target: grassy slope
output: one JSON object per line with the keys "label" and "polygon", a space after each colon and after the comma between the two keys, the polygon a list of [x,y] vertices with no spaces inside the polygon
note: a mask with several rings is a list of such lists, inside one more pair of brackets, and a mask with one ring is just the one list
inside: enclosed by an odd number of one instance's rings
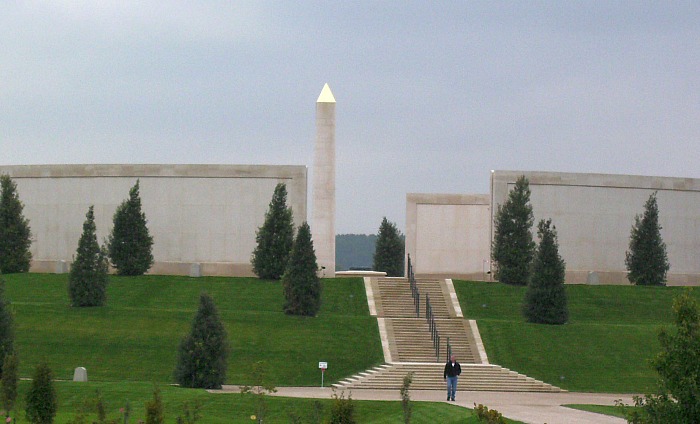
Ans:
{"label": "grassy slope", "polygon": [[317,318],[288,317],[282,313],[283,296],[280,283],[253,279],[211,278],[195,278],[168,276],[114,277],[110,279],[107,308],[70,308],[67,295],[67,275],[39,274],[6,275],[6,296],[12,303],[16,324],[16,343],[20,358],[20,374],[29,377],[34,366],[43,359],[48,363],[58,378],[71,379],[75,366],[86,366],[91,381],[122,381],[171,382],[179,341],[188,332],[197,307],[199,293],[206,290],[214,299],[227,329],[232,346],[227,383],[248,383],[248,370],[255,361],[266,360],[274,371],[271,376],[275,385],[317,385],[320,379],[318,361],[327,361],[326,382],[333,382],[383,361],[375,317],[369,317],[362,279],[324,280],[323,305]]}
{"label": "grassy slope", "polygon": [[647,392],[654,389],[657,376],[647,363],[660,349],[657,337],[659,327],[672,324],[672,300],[684,288],[666,287],[605,286],[567,286],[570,320],[568,324],[561,326],[549,326],[524,323],[521,313],[521,304],[525,289],[496,283],[482,283],[458,281],[455,285],[465,317],[477,320],[490,361],[573,391],[610,392]]}

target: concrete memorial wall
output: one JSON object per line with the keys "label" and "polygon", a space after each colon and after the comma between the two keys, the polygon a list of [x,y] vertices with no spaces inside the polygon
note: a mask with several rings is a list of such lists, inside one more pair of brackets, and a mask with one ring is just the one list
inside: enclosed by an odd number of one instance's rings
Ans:
{"label": "concrete memorial wall", "polygon": [[[662,238],[666,244],[670,267],[668,278],[668,285],[700,285],[700,262],[697,257],[700,252],[700,179],[621,175],[504,171],[494,171],[491,176],[492,200],[492,216],[498,204],[505,202],[508,192],[514,185],[517,178],[523,174],[529,180],[535,224],[541,219],[551,218],[557,229],[561,256],[566,261],[567,283],[584,283],[598,279],[601,284],[629,284],[626,276],[625,253],[628,249],[630,232],[636,215],[643,213],[645,203],[653,191],[657,193]],[[532,233],[536,239],[536,227]]]}
{"label": "concrete memorial wall", "polygon": [[446,277],[485,280],[489,268],[490,246],[490,195],[427,194],[409,193],[406,202],[406,251],[411,257],[415,273],[425,276]]}
{"label": "concrete memorial wall", "polygon": [[288,194],[287,204],[292,207],[296,227],[306,220],[307,190],[307,170],[304,166],[220,165],[32,165],[28,166],[0,166],[0,174],[9,174],[16,184],[20,200],[25,204],[24,215],[29,220],[33,239],[31,250],[33,257],[32,272],[65,272],[74,255],[89,206],[94,205],[98,240],[101,244],[112,229],[112,219],[118,205],[128,198],[130,189],[139,178],[142,205],[154,243],[153,252],[155,262],[150,272],[154,274],[249,275],[253,275],[250,260],[255,244],[255,232],[262,224],[277,183],[286,182]]}

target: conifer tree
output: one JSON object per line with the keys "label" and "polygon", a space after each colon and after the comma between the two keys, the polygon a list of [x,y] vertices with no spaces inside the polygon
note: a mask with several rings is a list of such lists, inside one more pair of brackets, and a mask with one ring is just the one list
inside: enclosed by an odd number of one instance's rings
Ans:
{"label": "conifer tree", "polygon": [[378,232],[373,260],[373,270],[386,272],[387,276],[394,277],[404,276],[404,259],[405,249],[403,237],[394,223],[389,221],[384,217],[382,221]]}
{"label": "conifer tree", "polygon": [[16,352],[13,351],[5,355],[2,367],[1,389],[0,398],[2,406],[6,413],[6,417],[10,417],[10,413],[13,409],[18,395],[19,376],[18,371],[18,358]]}
{"label": "conifer tree", "polygon": [[565,281],[565,261],[559,256],[556,227],[551,225],[551,220],[541,220],[538,225],[538,234],[540,242],[535,254],[529,283],[526,291],[523,312],[528,322],[547,324],[565,324],[568,320],[568,309],[566,293],[564,285]]}
{"label": "conifer tree", "polygon": [[53,385],[53,374],[47,363],[40,363],[34,371],[32,382],[26,398],[26,412],[28,421],[35,424],[52,424],[57,411],[57,396],[56,391]]}
{"label": "conifer tree", "polygon": [[526,285],[529,279],[530,264],[532,260],[535,244],[532,239],[531,229],[534,219],[532,207],[529,203],[531,194],[528,180],[524,175],[517,179],[514,187],[510,192],[506,201],[503,205],[499,205],[495,217],[495,228],[492,249],[492,260],[495,266],[495,278],[499,281],[507,284]]}
{"label": "conifer tree", "polygon": [[139,188],[140,181],[138,179],[136,183],[129,191],[129,199],[123,201],[114,214],[113,222],[114,226],[108,240],[108,251],[111,262],[119,275],[135,276],[142,275],[150,269],[154,261],[152,251],[153,239],[148,230],[146,217],[142,210]]}
{"label": "conifer tree", "polygon": [[309,226],[305,221],[299,228],[292,249],[286,270],[282,278],[283,287],[285,299],[284,310],[286,314],[309,316],[314,316],[318,313],[321,303],[321,286],[318,274],[318,267]]}
{"label": "conifer tree", "polygon": [[5,281],[0,277],[0,374],[3,367],[3,362],[7,355],[14,352],[14,341],[15,337],[14,328],[14,322],[12,314],[9,308],[9,303],[5,299]]}
{"label": "conifer tree", "polygon": [[280,279],[286,268],[294,238],[293,214],[291,209],[286,206],[287,194],[286,185],[280,182],[276,187],[262,226],[258,230],[256,236],[257,246],[253,252],[251,262],[255,273],[259,278],[276,280]]}
{"label": "conifer tree", "polygon": [[193,320],[191,331],[181,342],[178,355],[178,362],[174,373],[175,379],[181,386],[192,388],[220,389],[225,381],[229,348],[226,331],[220,318],[213,300],[208,294],[202,292],[198,310]]}
{"label": "conifer tree", "polygon": [[23,215],[24,206],[19,199],[16,189],[16,185],[11,179],[9,175],[1,175],[0,180],[1,191],[0,196],[0,272],[5,274],[23,272],[28,272],[32,256],[30,251],[31,237],[29,222]]}
{"label": "conifer tree", "polygon": [[68,289],[72,306],[79,307],[102,306],[106,303],[106,293],[108,281],[108,263],[105,250],[98,245],[96,234],[96,228],[94,216],[94,207],[90,205],[83,227],[83,231],[79,240],[75,261],[71,264]]}
{"label": "conifer tree", "polygon": [[664,285],[670,265],[668,261],[665,242],[661,239],[658,206],[655,191],[645,203],[643,215],[635,215],[635,222],[631,229],[629,249],[626,253],[625,262],[628,272],[628,280],[632,283],[638,285]]}

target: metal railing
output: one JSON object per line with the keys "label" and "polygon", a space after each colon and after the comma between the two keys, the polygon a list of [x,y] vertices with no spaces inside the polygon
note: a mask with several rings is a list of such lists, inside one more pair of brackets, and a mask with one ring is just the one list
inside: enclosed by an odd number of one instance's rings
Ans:
{"label": "metal railing", "polygon": [[428,323],[429,331],[430,332],[434,350],[435,350],[436,362],[439,362],[440,353],[440,336],[437,327],[434,314],[430,303],[430,299],[429,294],[426,294],[426,319]]}
{"label": "metal railing", "polygon": [[407,273],[412,296],[414,303],[416,313],[416,317],[419,318],[420,316],[420,295],[417,286],[412,266],[411,261],[410,255],[408,255],[408,260]]}
{"label": "metal railing", "polygon": [[451,345],[449,335],[447,338],[447,344],[446,359],[446,363],[448,360],[449,362],[452,355],[452,347]]}

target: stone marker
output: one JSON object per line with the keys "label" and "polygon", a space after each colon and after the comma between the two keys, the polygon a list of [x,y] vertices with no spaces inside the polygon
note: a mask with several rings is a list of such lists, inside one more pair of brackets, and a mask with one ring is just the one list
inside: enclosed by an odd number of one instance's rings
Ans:
{"label": "stone marker", "polygon": [[201,263],[192,263],[190,267],[189,277],[200,277],[202,276],[201,269]]}
{"label": "stone marker", "polygon": [[87,372],[86,368],[82,367],[78,367],[76,368],[75,368],[73,380],[75,382],[86,382],[88,381]]}
{"label": "stone marker", "polygon": [[587,284],[592,285],[599,285],[600,283],[600,279],[598,273],[593,271],[588,272],[587,280]]}
{"label": "stone marker", "polygon": [[55,274],[64,274],[68,272],[68,266],[65,260],[60,260],[56,262]]}

